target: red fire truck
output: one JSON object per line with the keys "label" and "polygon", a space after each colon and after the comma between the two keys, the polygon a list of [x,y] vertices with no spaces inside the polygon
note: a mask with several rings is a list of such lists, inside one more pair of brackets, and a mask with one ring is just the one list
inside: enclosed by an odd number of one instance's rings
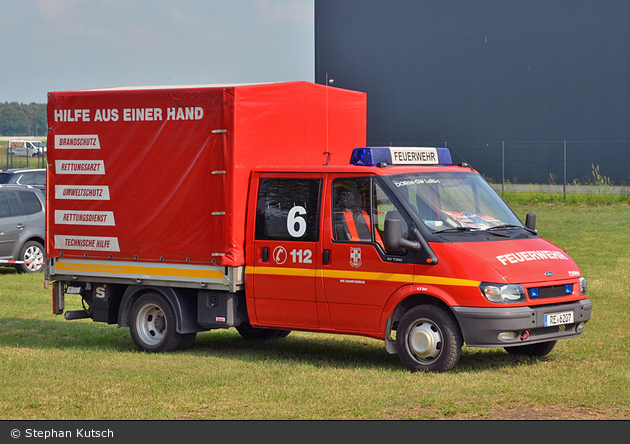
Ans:
{"label": "red fire truck", "polygon": [[[235,327],[245,339],[279,339],[295,330],[365,336],[383,340],[388,353],[397,354],[409,370],[448,371],[457,364],[462,347],[503,347],[510,353],[546,356],[559,340],[580,336],[592,311],[584,276],[566,252],[537,235],[533,213],[523,223],[480,175],[466,164],[453,165],[449,149],[428,147],[366,147],[366,94],[304,82],[274,84],[112,89],[49,93],[47,251],[46,280],[52,282],[53,312],[69,319],[85,318],[129,328],[136,347],[151,353],[189,349],[199,331]],[[80,295],[85,309],[64,311],[65,294]]]}

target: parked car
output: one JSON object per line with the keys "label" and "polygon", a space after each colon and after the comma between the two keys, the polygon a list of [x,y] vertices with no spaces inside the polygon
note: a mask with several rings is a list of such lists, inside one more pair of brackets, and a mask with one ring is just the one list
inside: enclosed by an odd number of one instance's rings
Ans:
{"label": "parked car", "polygon": [[5,184],[0,186],[0,266],[13,266],[17,268],[18,272],[31,273],[41,272],[44,267],[45,236],[45,199],[43,194],[39,189],[28,186]]}
{"label": "parked car", "polygon": [[13,169],[0,169],[0,184],[11,184],[28,185],[40,189],[45,197],[46,193],[46,168],[15,168]]}

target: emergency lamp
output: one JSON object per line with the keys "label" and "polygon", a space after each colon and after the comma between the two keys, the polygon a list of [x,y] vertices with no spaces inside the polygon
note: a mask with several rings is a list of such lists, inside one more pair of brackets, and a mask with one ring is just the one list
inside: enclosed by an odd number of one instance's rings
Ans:
{"label": "emergency lamp", "polygon": [[[534,287],[529,289],[529,294],[530,298],[534,299],[539,297],[540,295],[540,289],[536,287]],[[565,284],[564,287],[563,291],[564,295],[571,295],[573,292],[573,284]],[[560,295],[555,295],[558,296]],[[549,297],[551,296],[546,296]]]}
{"label": "emergency lamp", "polygon": [[351,156],[350,164],[364,166],[376,166],[380,164],[389,165],[403,165],[412,166],[435,165],[452,165],[452,159],[448,148],[412,147],[360,147],[354,149]]}

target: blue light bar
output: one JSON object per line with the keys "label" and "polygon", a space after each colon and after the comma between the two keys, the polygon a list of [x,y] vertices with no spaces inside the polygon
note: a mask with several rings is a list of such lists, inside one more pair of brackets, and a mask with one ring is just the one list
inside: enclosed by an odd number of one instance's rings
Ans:
{"label": "blue light bar", "polygon": [[379,164],[394,165],[420,166],[433,165],[452,165],[452,160],[450,152],[447,148],[417,147],[360,147],[354,149],[351,156],[350,164],[365,166],[375,166]]}

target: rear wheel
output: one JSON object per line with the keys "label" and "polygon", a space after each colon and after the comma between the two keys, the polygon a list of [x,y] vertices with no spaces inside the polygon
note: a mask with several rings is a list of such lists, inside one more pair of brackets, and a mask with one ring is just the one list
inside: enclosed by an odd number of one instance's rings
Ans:
{"label": "rear wheel", "polygon": [[[176,332],[176,325],[175,314],[169,302],[162,295],[155,293],[148,293],[139,297],[132,307],[130,329],[132,338],[137,347],[141,350],[149,352],[168,352],[176,350],[180,347],[182,336]],[[192,345],[191,341],[188,346]]]}
{"label": "rear wheel", "polygon": [[550,341],[541,343],[510,347],[505,347],[505,349],[509,354],[516,355],[528,356],[533,357],[542,357],[548,355],[554,348],[557,342],[558,341]]}
{"label": "rear wheel", "polygon": [[278,338],[283,338],[287,336],[291,332],[290,330],[270,329],[253,327],[247,322],[242,322],[239,326],[235,327],[239,333],[244,339],[249,340],[266,340]]}
{"label": "rear wheel", "polygon": [[400,359],[407,368],[413,372],[418,371],[445,372],[454,368],[460,358],[463,341],[461,333],[456,323],[450,314],[440,307],[432,305],[420,305],[412,308],[404,314],[399,323],[396,333],[397,348]]}
{"label": "rear wheel", "polygon": [[19,272],[26,273],[37,273],[42,271],[44,267],[44,251],[43,247],[39,242],[33,241],[28,241],[23,246],[20,253],[18,261],[24,262],[15,266]]}
{"label": "rear wheel", "polygon": [[188,334],[181,334],[180,337],[180,344],[178,345],[177,350],[182,351],[187,350],[191,348],[196,338],[196,333],[190,333]]}

